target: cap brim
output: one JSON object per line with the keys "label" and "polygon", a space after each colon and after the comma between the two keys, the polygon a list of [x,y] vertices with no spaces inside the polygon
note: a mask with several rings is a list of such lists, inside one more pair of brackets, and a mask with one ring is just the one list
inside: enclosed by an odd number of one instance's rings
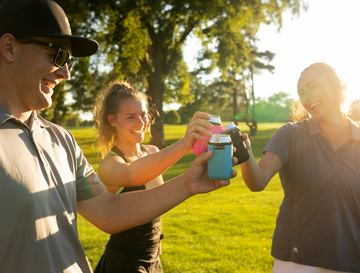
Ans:
{"label": "cap brim", "polygon": [[77,36],[62,34],[47,34],[41,33],[43,34],[38,34],[38,35],[50,37],[66,38],[71,41],[72,51],[72,56],[75,57],[85,57],[90,56],[94,54],[98,51],[99,46],[98,42],[92,39],[85,38]]}
{"label": "cap brim", "polygon": [[70,38],[72,45],[72,55],[75,57],[83,57],[90,56],[94,54],[98,51],[99,46],[98,42],[92,39],[83,38],[81,37],[73,36]]}

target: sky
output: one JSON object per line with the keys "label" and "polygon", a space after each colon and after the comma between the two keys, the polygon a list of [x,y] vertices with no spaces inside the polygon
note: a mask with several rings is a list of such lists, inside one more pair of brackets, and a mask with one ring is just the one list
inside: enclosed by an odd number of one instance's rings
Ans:
{"label": "sky", "polygon": [[[360,98],[360,0],[305,0],[308,4],[308,12],[301,11],[299,17],[295,17],[289,12],[285,12],[283,18],[283,27],[278,31],[276,26],[261,25],[257,35],[258,40],[257,45],[260,51],[268,50],[276,54],[271,64],[276,67],[273,74],[266,71],[254,77],[254,91],[256,97],[266,98],[275,93],[282,91],[297,99],[297,82],[301,72],[312,63],[319,62],[325,62],[333,67],[344,82],[348,83],[348,97],[350,101]],[[190,68],[197,64],[194,59],[197,50],[200,46],[196,40],[189,40],[184,50],[184,59]]]}

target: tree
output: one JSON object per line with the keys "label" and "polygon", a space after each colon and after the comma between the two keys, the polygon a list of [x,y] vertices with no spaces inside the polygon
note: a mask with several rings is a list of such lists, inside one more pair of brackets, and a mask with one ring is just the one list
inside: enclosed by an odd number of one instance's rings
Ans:
{"label": "tree", "polygon": [[356,99],[358,100],[354,100],[350,105],[350,110],[349,117],[354,120],[359,121],[360,119],[360,99]]}
{"label": "tree", "polygon": [[[267,70],[273,74],[275,67],[268,63],[274,59],[275,54],[269,51],[259,52],[257,48],[254,43],[256,40],[253,36],[248,39],[253,50],[249,54],[250,58],[250,62],[248,66],[249,73],[249,77],[251,82],[251,88],[249,93],[249,97],[246,96],[245,85],[243,85],[243,89],[246,106],[246,114],[242,117],[250,129],[250,135],[252,136],[256,135],[257,131],[257,120],[255,107],[256,107],[255,97],[254,78],[254,74],[261,74],[261,70]],[[267,64],[266,64],[261,61],[267,61]],[[249,110],[251,101],[251,110]],[[242,80],[245,80],[244,76]]]}
{"label": "tree", "polygon": [[165,123],[168,124],[180,124],[181,122],[181,118],[179,114],[176,110],[172,110],[168,111],[165,115]]}
{"label": "tree", "polygon": [[[259,73],[263,70],[267,70],[272,73],[275,67],[268,63],[274,58],[275,54],[269,51],[259,52],[252,42],[250,44],[252,50],[248,55],[248,60],[239,62],[237,61],[233,63],[234,66],[239,64],[239,67],[229,67],[227,71],[222,71],[222,79],[218,80],[215,80],[212,86],[217,85],[223,91],[215,93],[219,97],[219,96],[223,97],[227,95],[228,103],[227,109],[232,108],[232,115],[226,115],[228,119],[226,120],[232,120],[236,125],[240,121],[246,123],[250,129],[250,135],[256,135],[257,127],[257,123],[255,107],[256,105],[254,87],[254,79],[253,75]],[[220,50],[219,55],[224,55],[227,53]]]}
{"label": "tree", "polygon": [[[269,64],[276,55],[269,51],[259,52],[255,42],[258,40],[255,35],[259,27],[244,29],[245,34],[238,38],[229,45],[228,41],[231,41],[232,33],[227,30],[234,26],[226,24],[221,30],[226,38],[221,40],[217,54],[207,51],[199,60],[200,62],[204,60],[211,60],[211,64],[208,68],[201,67],[198,71],[202,70],[206,72],[211,71],[211,67],[218,66],[222,74],[222,79],[219,83],[232,95],[230,99],[232,101],[233,117],[235,125],[240,121],[246,122],[250,129],[250,135],[256,135],[257,129],[256,113],[255,108],[254,74],[259,74],[263,70],[267,70],[272,73],[275,67]],[[233,52],[233,58],[229,58]],[[239,98],[241,101],[241,106],[238,100]],[[240,106],[240,114],[238,109]]]}
{"label": "tree", "polygon": [[181,122],[186,125],[190,120],[196,111],[201,111],[209,113],[215,115],[219,115],[223,121],[227,120],[231,120],[231,111],[229,111],[229,94],[224,86],[228,83],[224,83],[217,79],[212,82],[207,82],[203,83],[202,80],[194,75],[192,78],[191,86],[191,94],[193,97],[193,101],[183,105],[177,110],[181,117]]}
{"label": "tree", "polygon": [[69,115],[66,119],[65,118],[64,125],[62,126],[69,127],[76,127],[80,126],[81,121],[78,114],[77,113]]}
{"label": "tree", "polygon": [[[160,115],[156,118],[154,127],[159,133],[164,144],[163,121],[163,102],[167,100],[167,84],[178,68],[185,66],[182,57],[182,47],[191,33],[202,40],[204,51],[200,53],[204,55],[213,54],[216,60],[219,49],[224,48],[230,53],[225,57],[219,59],[219,66],[228,68],[235,59],[246,59],[249,52],[244,37],[245,33],[252,29],[257,29],[261,23],[274,23],[281,26],[282,22],[281,16],[284,10],[289,9],[295,14],[299,13],[303,0],[256,1],[234,0],[213,0],[210,5],[208,0],[170,0],[166,1],[154,0],[126,0],[122,1],[106,0],[86,0],[82,1],[68,0],[58,0],[59,4],[65,7],[75,34],[88,35],[97,39],[101,45],[100,56],[105,56],[108,65],[113,66],[115,74],[139,74],[141,78],[145,77],[146,81],[144,87]],[[183,88],[171,91],[172,99],[182,103],[189,93],[189,81],[184,76],[177,81]]]}
{"label": "tree", "polygon": [[256,106],[257,111],[256,116],[258,122],[285,122],[289,119],[291,112],[291,107],[293,100],[290,95],[284,92],[280,92],[274,94],[265,100],[257,99]]}

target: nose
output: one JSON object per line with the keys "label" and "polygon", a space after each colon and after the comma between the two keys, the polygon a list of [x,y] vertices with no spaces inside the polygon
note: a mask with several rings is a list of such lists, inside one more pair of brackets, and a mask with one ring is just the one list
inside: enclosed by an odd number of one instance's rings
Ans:
{"label": "nose", "polygon": [[146,124],[145,123],[145,121],[144,121],[142,116],[139,116],[139,120],[142,125]]}
{"label": "nose", "polygon": [[56,74],[60,76],[61,76],[62,79],[67,80],[70,78],[70,72],[67,64],[65,64],[65,65],[57,70],[56,69]]}

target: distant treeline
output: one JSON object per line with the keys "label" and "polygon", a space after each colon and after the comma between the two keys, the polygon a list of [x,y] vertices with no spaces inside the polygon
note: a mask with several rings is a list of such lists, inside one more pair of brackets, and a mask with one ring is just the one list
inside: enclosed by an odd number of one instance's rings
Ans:
{"label": "distant treeline", "polygon": [[[268,98],[257,98],[255,106],[255,120],[258,122],[285,122],[288,120],[291,113],[291,107],[293,100],[290,95],[283,92],[279,92],[274,94]],[[165,124],[187,124],[191,118],[193,113],[194,113],[198,110],[194,108],[191,112],[187,107],[185,112],[181,106],[178,110],[170,110],[165,112]],[[93,126],[95,121],[91,120],[82,120],[78,114],[72,114],[62,121],[61,125],[66,127]],[[234,120],[231,109],[224,107],[224,109],[213,109],[208,113],[213,114],[220,115],[222,120],[230,121]],[[360,120],[360,99],[351,102],[350,106],[349,117],[356,121]]]}
{"label": "distant treeline", "polygon": [[[279,92],[265,99],[259,98],[255,99],[255,107],[249,106],[253,109],[255,109],[254,117],[257,122],[286,122],[289,118],[291,112],[290,107],[293,100],[290,95],[283,92]],[[196,112],[198,109],[193,109],[189,111],[188,107],[181,107],[177,110],[170,110],[165,113],[165,124],[184,124],[188,123],[191,118],[191,114]],[[220,115],[221,119],[228,121],[233,121],[235,117],[239,119],[244,116],[245,109],[244,107],[240,108],[240,112],[234,117],[232,109],[230,104],[226,107],[215,107],[208,111],[207,112],[211,114]],[[203,111],[207,111],[202,109],[201,109]]]}

